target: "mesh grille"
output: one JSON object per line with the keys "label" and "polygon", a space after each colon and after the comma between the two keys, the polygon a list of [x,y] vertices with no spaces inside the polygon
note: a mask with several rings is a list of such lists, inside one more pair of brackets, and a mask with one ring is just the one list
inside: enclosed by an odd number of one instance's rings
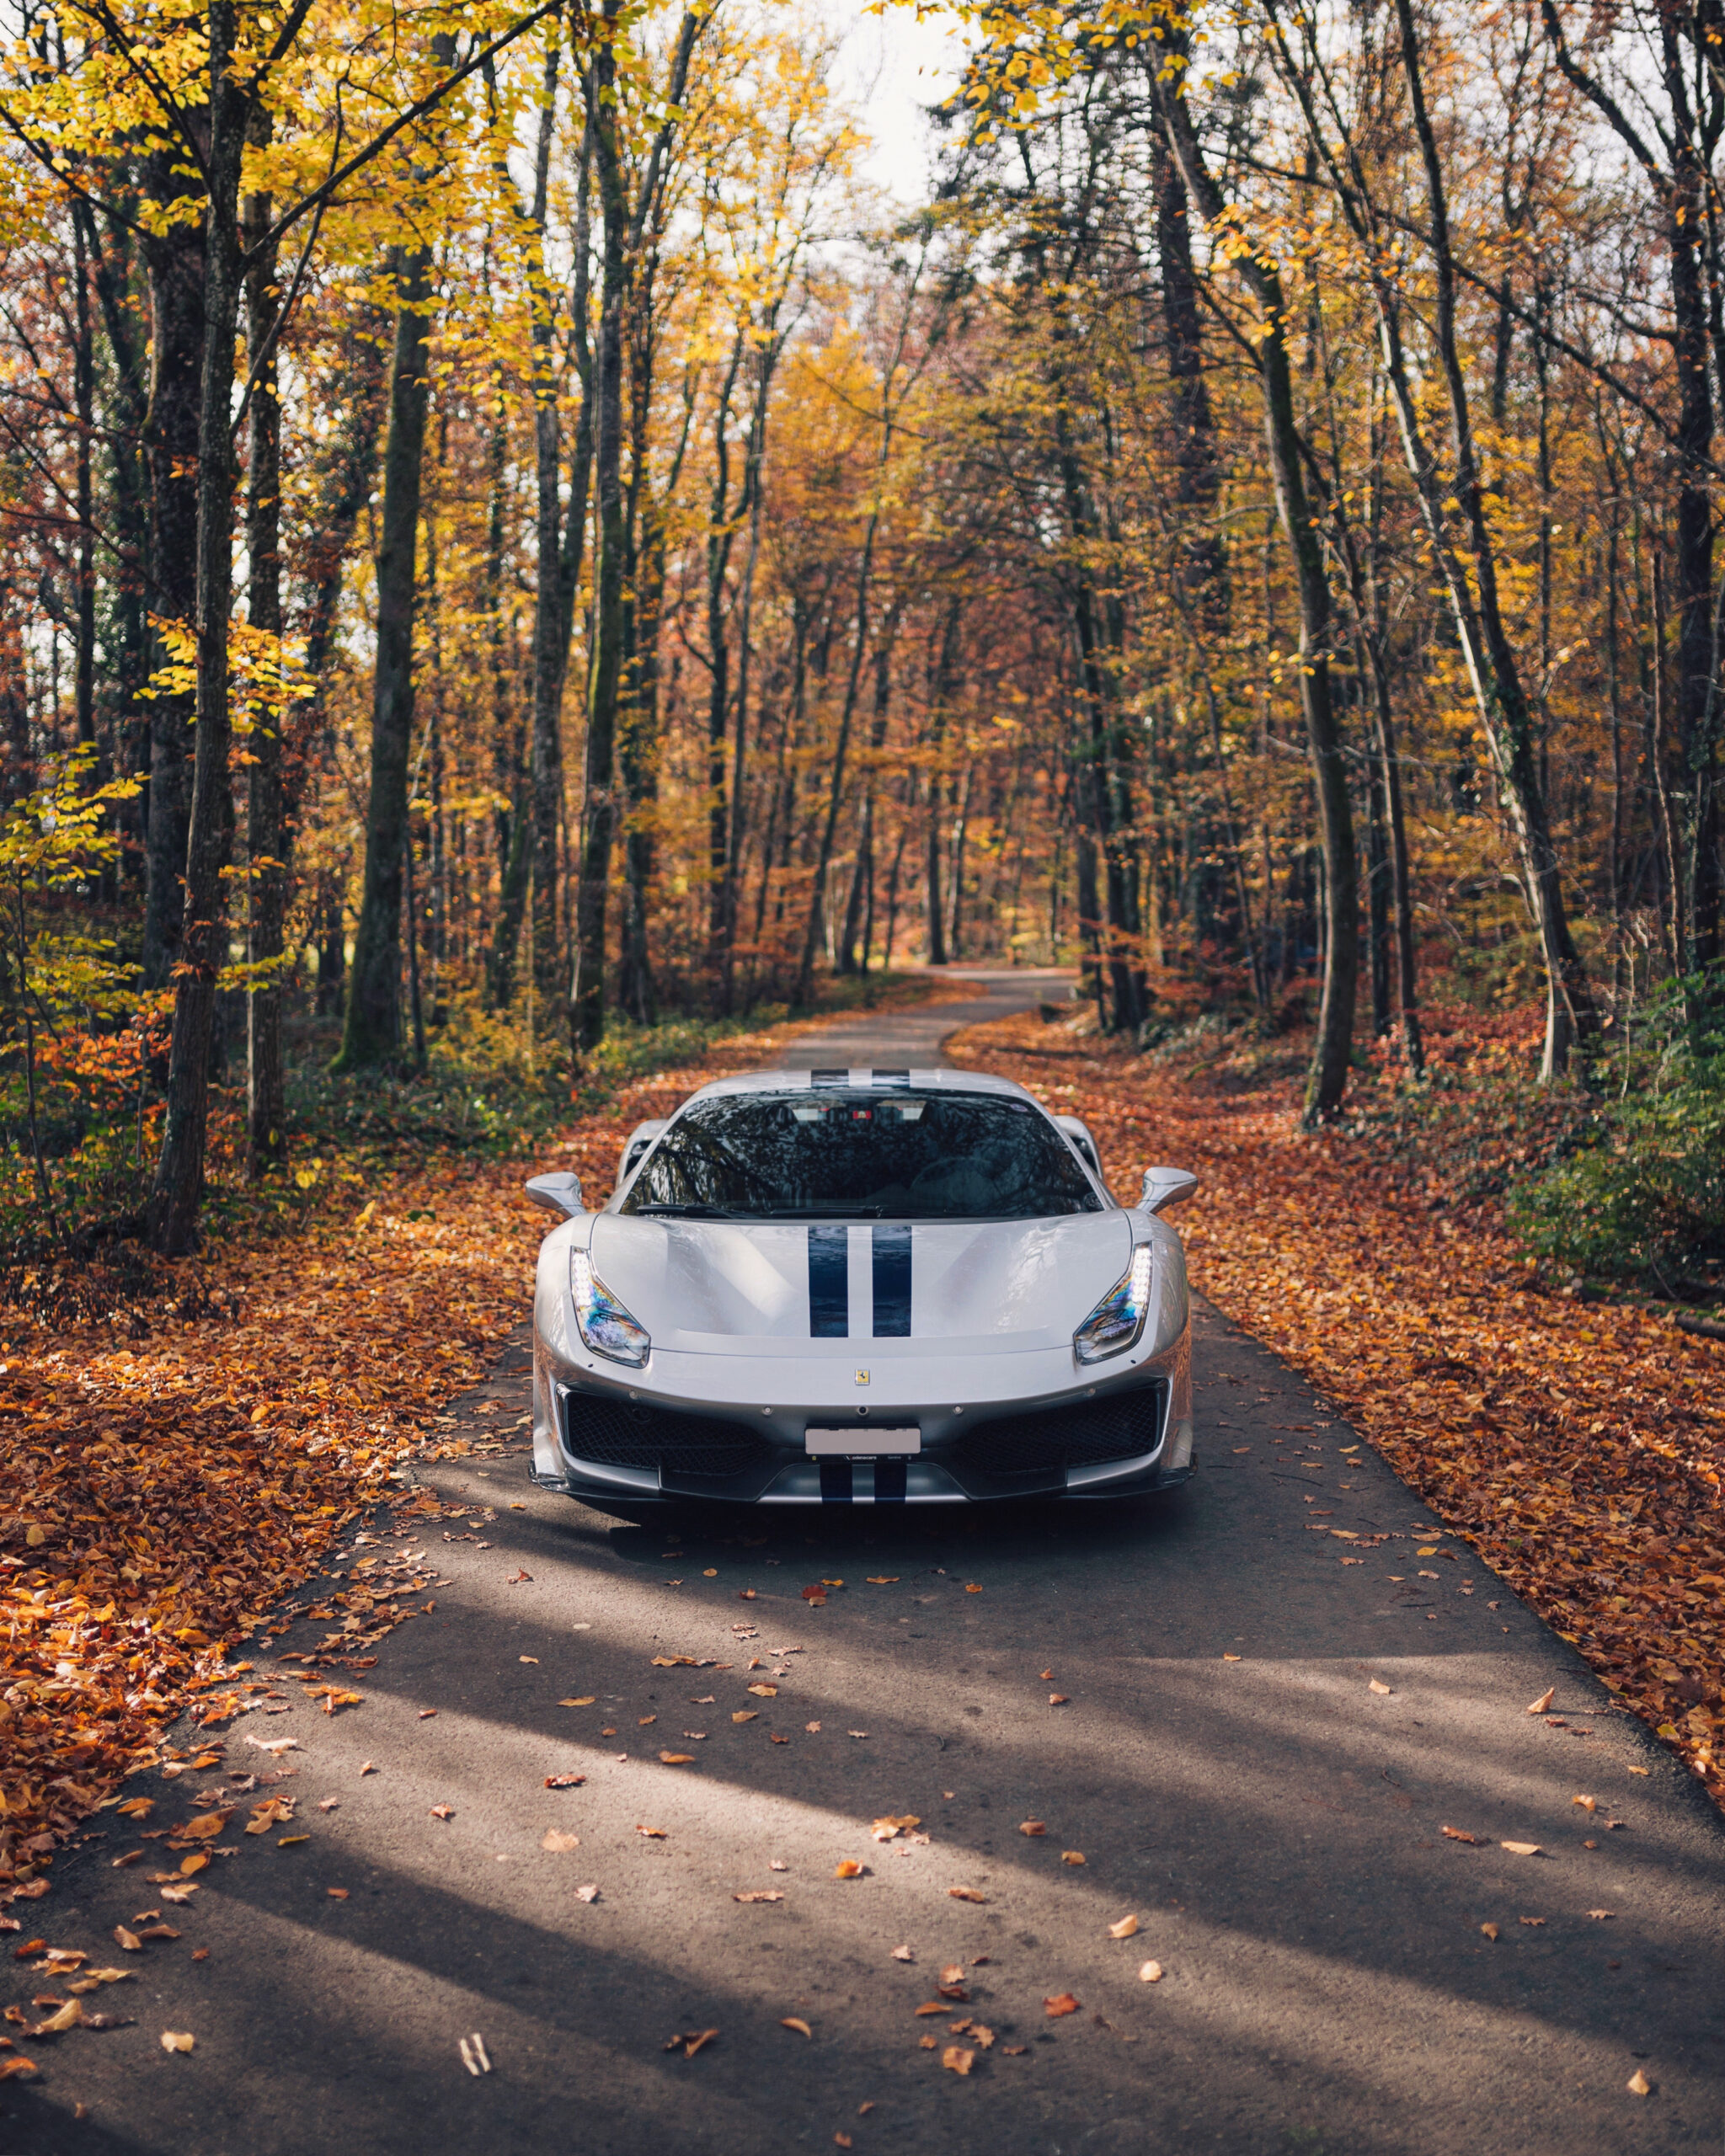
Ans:
{"label": "mesh grille", "polygon": [[969,1428],[948,1456],[958,1469],[995,1476],[1062,1472],[1067,1468],[1135,1457],[1153,1451],[1160,1440],[1166,1384],[1156,1382],[1113,1397],[992,1421]]}
{"label": "mesh grille", "polygon": [[733,1422],[718,1418],[665,1413],[643,1402],[620,1402],[564,1390],[561,1395],[566,1445],[572,1456],[601,1465],[659,1469],[676,1474],[729,1478],[766,1465],[772,1452],[767,1440]]}

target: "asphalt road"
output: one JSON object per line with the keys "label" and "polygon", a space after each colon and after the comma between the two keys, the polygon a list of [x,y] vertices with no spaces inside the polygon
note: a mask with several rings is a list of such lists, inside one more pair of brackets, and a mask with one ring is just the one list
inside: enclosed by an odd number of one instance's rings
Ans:
{"label": "asphalt road", "polygon": [[[92,2001],[136,2025],[29,2043],[42,2081],[0,2084],[0,2147],[30,2156],[321,2156],[324,2151],[767,2156],[800,2148],[1056,2156],[1220,2150],[1231,2156],[1713,2151],[1725,2143],[1720,1822],[1696,1785],[1546,1630],[1276,1358],[1199,1305],[1196,1321],[1200,1474],[1164,1506],[881,1517],[738,1514],[640,1529],[536,1490],[526,1477],[525,1342],[457,1412],[498,1450],[419,1470],[419,1507],[362,1557],[424,1550],[440,1582],[354,1684],[364,1703],[327,1717],[296,1687],[228,1727],[223,1760],[174,1783],[139,1777],[163,1826],[209,1806],[231,1771],[278,1770],[254,1742],[295,1739],[268,1791],[298,1798],[293,1822],[251,1838],[237,1816],[168,1940],[122,1953],[110,1935],[160,1903],[111,1813],[109,1840],[57,1866],[40,1935],[138,1972]],[[328,1623],[302,1621],[274,1652],[316,1647]],[[477,2032],[494,2070],[470,2075],[458,2047]],[[19,1972],[7,1998],[27,2001],[45,1980]],[[918,1822],[876,1841],[879,1818]]]}

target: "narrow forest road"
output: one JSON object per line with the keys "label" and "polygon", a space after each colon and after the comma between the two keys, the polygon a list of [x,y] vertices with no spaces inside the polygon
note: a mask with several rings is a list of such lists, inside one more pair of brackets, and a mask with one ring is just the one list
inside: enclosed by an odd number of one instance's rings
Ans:
{"label": "narrow forest road", "polygon": [[[213,1806],[229,1769],[270,1769],[274,1742],[296,1818],[248,1838],[239,1811],[185,1907],[164,1905],[120,1838],[61,1865],[35,1921],[52,1943],[137,1972],[93,2001],[137,2025],[41,2045],[43,2083],[0,2087],[0,2143],[32,2156],[322,2156],[330,2151],[491,2156],[541,2148],[651,2156],[772,2156],[791,2148],[1114,2156],[1206,2149],[1236,2156],[1574,2156],[1720,2148],[1725,2109],[1721,1822],[1696,1785],[1529,1612],[1274,1358],[1200,1305],[1195,1325],[1201,1473],[1163,1510],[768,1516],[654,1529],[622,1525],[533,1487],[521,1433],[528,1368],[520,1340],[457,1412],[467,1433],[507,1433],[494,1454],[428,1465],[383,1553],[422,1550],[442,1569],[434,1608],[383,1642],[359,1706],[328,1717],[297,1695],[228,1726],[222,1761],[175,1783],[140,1777],[162,1826]],[[986,1012],[956,1004],[821,1037],[831,1060],[893,1061]],[[121,1952],[112,1935],[157,1908],[180,1936]],[[458,2047],[477,2033],[494,2070],[471,2076]],[[312,1649],[327,1627],[305,1621],[274,1651]]]}

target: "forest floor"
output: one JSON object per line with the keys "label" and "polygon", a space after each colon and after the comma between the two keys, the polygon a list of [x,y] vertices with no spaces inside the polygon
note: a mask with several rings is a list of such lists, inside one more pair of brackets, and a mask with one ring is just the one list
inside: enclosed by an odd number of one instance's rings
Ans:
{"label": "forest floor", "polygon": [[[1153,1158],[1195,1171],[1201,1193],[1178,1218],[1194,1284],[1220,1310],[1295,1368],[1691,1767],[1725,1806],[1725,1532],[1718,1512],[1725,1460],[1725,1343],[1680,1332],[1661,1310],[1572,1298],[1541,1281],[1503,1229],[1499,1169],[1538,1141],[1521,1119],[1481,1134],[1480,1095],[1458,1097],[1447,1133],[1429,1125],[1413,1145],[1393,1116],[1356,1098],[1351,1131],[1311,1135],[1298,1127],[1304,1059],[1295,1041],[1274,1058],[1234,1043],[1169,1060],[1144,1058],[1030,1017],[961,1033],[945,1044],[949,1059],[1017,1079],[1057,1112],[1080,1114],[1097,1134],[1112,1187],[1124,1194]],[[1491,1027],[1455,1012],[1429,1026],[1435,1058],[1455,1069],[1494,1061],[1503,1051]]]}
{"label": "forest floor", "polygon": [[[45,1894],[56,1849],[89,1832],[121,1775],[154,1758],[162,1730],[190,1704],[213,1726],[271,1683],[227,1656],[270,1620],[413,1454],[435,1456],[448,1401],[478,1380],[520,1310],[540,1227],[519,1196],[520,1159],[470,1159],[363,1175],[333,1161],[296,1233],[233,1236],[207,1253],[174,1312],[129,1346],[107,1325],[54,1328],[10,1317],[0,1368],[0,1898]],[[1687,1337],[1645,1310],[1570,1301],[1542,1288],[1505,1235],[1494,1200],[1439,1187],[1375,1135],[1302,1135],[1287,1058],[1266,1070],[1218,1059],[1206,1071],[1132,1057],[1031,1016],[957,1036],[949,1054],[1012,1075],[1096,1129],[1114,1187],[1124,1192],[1152,1155],[1196,1169],[1204,1187],[1181,1222],[1199,1289],[1326,1394],[1359,1433],[1725,1801],[1725,1723],[1719,1695],[1725,1582],[1717,1512],[1725,1455],[1725,1345]],[[608,1189],[621,1134],[717,1074],[767,1059],[788,1027],[725,1040],[703,1064],[643,1074],[533,1156],[575,1168],[595,1200]],[[388,1629],[425,1605],[425,1579],[404,1574],[347,1588],[332,1614],[355,1672]]]}

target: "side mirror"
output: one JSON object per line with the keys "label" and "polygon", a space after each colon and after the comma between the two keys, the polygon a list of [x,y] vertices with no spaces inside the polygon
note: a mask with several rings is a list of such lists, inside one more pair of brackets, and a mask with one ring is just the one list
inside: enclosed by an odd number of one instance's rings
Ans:
{"label": "side mirror", "polygon": [[579,1176],[567,1171],[538,1176],[527,1180],[524,1186],[526,1195],[534,1204],[566,1218],[578,1218],[585,1210],[581,1184]]}
{"label": "side mirror", "polygon": [[1142,1210],[1153,1214],[1189,1199],[1199,1187],[1198,1177],[1188,1171],[1166,1166],[1151,1166],[1144,1171],[1140,1205]]}

